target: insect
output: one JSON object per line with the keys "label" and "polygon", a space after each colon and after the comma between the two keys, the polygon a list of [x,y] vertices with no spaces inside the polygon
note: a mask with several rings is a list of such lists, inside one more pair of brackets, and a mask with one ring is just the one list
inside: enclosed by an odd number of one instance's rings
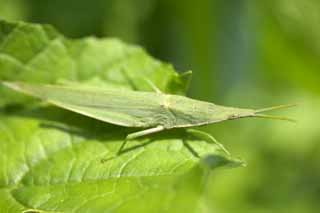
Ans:
{"label": "insect", "polygon": [[28,94],[65,109],[73,111],[102,121],[121,126],[142,128],[143,130],[136,132],[127,135],[126,139],[119,149],[118,153],[120,153],[128,140],[136,138],[169,129],[178,128],[183,128],[206,125],[223,121],[249,117],[267,118],[292,121],[291,119],[284,117],[263,114],[263,112],[289,107],[294,105],[281,105],[257,110],[251,109],[246,109],[222,106],[207,102],[196,100],[183,96],[168,94],[163,93],[150,82],[149,83],[156,92],[146,92],[126,90],[106,90],[95,88],[84,88],[72,86],[48,85],[38,85],[19,82],[2,82],[5,86],[20,92]]}

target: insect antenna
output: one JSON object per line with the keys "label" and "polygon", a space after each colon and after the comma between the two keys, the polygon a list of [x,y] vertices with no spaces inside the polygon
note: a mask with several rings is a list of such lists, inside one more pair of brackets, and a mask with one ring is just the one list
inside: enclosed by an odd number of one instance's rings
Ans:
{"label": "insect antenna", "polygon": [[265,112],[267,112],[280,109],[292,107],[297,106],[297,104],[288,104],[286,105],[282,105],[270,107],[256,110],[255,111],[254,117],[263,118],[271,119],[276,120],[283,120],[292,122],[296,122],[296,120],[287,117],[281,116],[276,116],[264,114],[260,114],[260,113]]}
{"label": "insect antenna", "polygon": [[297,104],[288,104],[286,105],[280,105],[266,108],[255,110],[255,113],[259,113],[264,112],[271,111],[279,109],[288,108],[293,107],[299,105]]}

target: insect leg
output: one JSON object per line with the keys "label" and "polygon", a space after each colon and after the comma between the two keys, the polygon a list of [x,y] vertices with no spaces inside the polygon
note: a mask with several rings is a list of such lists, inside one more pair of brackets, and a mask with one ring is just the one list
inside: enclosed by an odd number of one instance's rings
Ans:
{"label": "insect leg", "polygon": [[146,78],[144,79],[155,92],[161,94],[163,93],[152,81]]}
{"label": "insect leg", "polygon": [[122,143],[120,147],[117,152],[117,155],[120,155],[122,152],[128,140],[126,138]]}
{"label": "insect leg", "polygon": [[156,127],[140,131],[133,133],[127,135],[126,139],[129,140],[137,138],[143,136],[154,133],[159,132],[165,129],[164,128],[163,126],[158,126]]}
{"label": "insect leg", "polygon": [[200,156],[192,147],[186,140],[182,139],[182,141],[184,145],[190,152],[194,157],[199,158],[200,158]]}
{"label": "insect leg", "polygon": [[156,127],[140,131],[134,133],[128,134],[126,138],[121,145],[117,153],[117,155],[121,154],[128,140],[134,139],[139,137],[154,133],[164,130],[164,127],[162,126],[158,126]]}
{"label": "insect leg", "polygon": [[127,144],[128,140],[134,139],[142,136],[147,135],[154,133],[159,132],[165,129],[164,128],[163,126],[158,126],[150,129],[147,129],[137,132],[132,133],[128,135],[127,136],[126,138],[121,145],[117,153],[117,155],[121,154],[123,149],[124,149],[125,145]]}
{"label": "insect leg", "polygon": [[184,83],[185,81],[184,85],[185,91],[187,91],[190,85],[191,80],[192,76],[192,71],[190,70],[191,71],[187,71],[181,74],[180,73],[180,78],[181,78]]}
{"label": "insect leg", "polygon": [[230,155],[229,151],[220,143],[211,135],[203,131],[198,130],[194,129],[188,129],[186,130],[187,132],[204,139],[206,141],[210,143],[214,143],[215,144],[228,155]]}

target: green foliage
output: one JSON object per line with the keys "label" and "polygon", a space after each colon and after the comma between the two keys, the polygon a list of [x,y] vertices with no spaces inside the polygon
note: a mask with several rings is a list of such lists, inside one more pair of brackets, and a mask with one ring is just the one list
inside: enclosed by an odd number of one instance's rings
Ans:
{"label": "green foliage", "polygon": [[[107,211],[128,212],[161,212],[165,211],[174,212],[198,212],[199,208],[203,208],[202,196],[208,173],[216,167],[229,165],[236,166],[242,163],[226,155],[221,148],[186,133],[182,130],[171,131],[137,140],[128,143],[128,151],[114,159],[108,159],[115,154],[127,133],[133,130],[108,124],[58,108],[39,104],[32,99],[24,97],[5,88],[1,88],[0,133],[0,148],[1,152],[0,165],[0,209],[5,212],[103,212]],[[69,81],[103,87],[142,90],[150,89],[143,79],[146,75],[150,79],[162,90],[169,93],[181,94],[185,92],[189,80],[184,75],[180,76],[174,70],[171,65],[165,64],[147,55],[141,48],[129,45],[115,39],[105,39],[87,38],[79,40],[68,40],[50,27],[23,23],[12,23],[1,21],[0,26],[0,79],[15,81],[20,80],[29,82],[50,83]],[[192,155],[183,143],[188,144],[205,158],[201,161]]]}
{"label": "green foliage", "polygon": [[[90,35],[116,37],[141,45],[158,58],[171,62],[181,70],[192,69],[195,74],[189,93],[194,98],[232,106],[247,107],[258,107],[288,103],[300,103],[299,107],[286,111],[286,115],[299,121],[296,125],[280,122],[243,120],[223,123],[204,128],[225,144],[233,152],[247,160],[249,166],[240,169],[215,171],[208,181],[205,200],[210,204],[204,208],[208,212],[270,212],[317,213],[320,208],[319,166],[320,158],[320,135],[318,118],[320,114],[319,51],[319,12],[320,0],[272,0],[268,1],[252,0],[229,1],[217,0],[182,1],[176,0],[68,0],[0,0],[0,17],[9,20],[20,20],[51,24],[65,35],[75,38]],[[93,79],[94,85],[105,81]],[[1,89],[1,103],[5,91]],[[21,96],[18,100],[25,98]]]}

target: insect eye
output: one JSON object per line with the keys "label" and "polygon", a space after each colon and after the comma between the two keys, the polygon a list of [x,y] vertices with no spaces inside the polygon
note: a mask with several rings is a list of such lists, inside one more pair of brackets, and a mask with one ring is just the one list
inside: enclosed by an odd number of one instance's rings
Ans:
{"label": "insect eye", "polygon": [[230,119],[235,119],[239,117],[239,115],[237,114],[232,114],[227,118]]}

